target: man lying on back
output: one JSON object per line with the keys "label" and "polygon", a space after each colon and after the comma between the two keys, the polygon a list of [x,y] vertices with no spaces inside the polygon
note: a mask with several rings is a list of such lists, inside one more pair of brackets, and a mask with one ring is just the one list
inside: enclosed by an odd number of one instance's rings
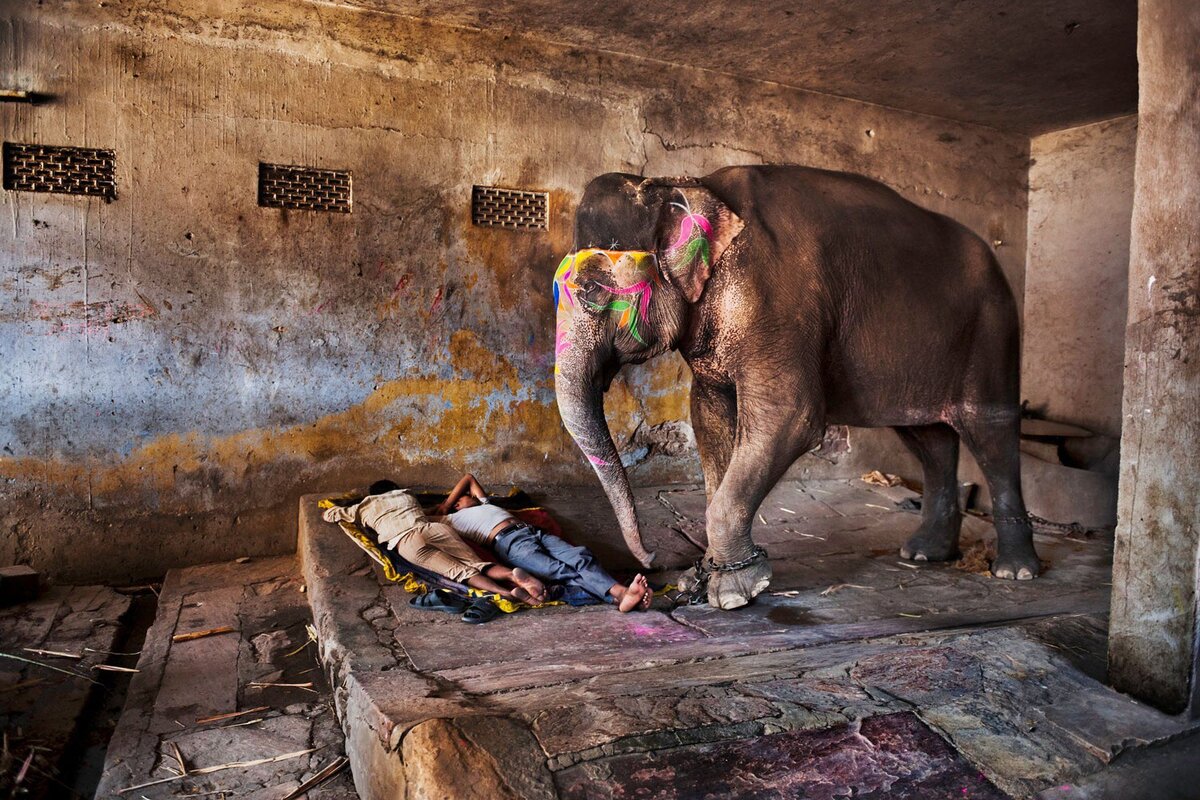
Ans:
{"label": "man lying on back", "polygon": [[434,511],[462,537],[492,548],[502,560],[545,581],[564,584],[566,591],[566,599],[574,605],[601,602],[615,603],[621,612],[648,609],[654,596],[644,576],[639,574],[627,585],[621,584],[598,565],[593,554],[586,547],[570,545],[561,538],[521,521],[507,511],[489,503],[486,492],[472,474],[465,474],[446,499]]}

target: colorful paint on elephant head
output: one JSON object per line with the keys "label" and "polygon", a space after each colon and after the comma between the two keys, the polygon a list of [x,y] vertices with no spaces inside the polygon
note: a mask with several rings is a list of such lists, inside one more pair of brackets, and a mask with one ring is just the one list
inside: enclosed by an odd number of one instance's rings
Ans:
{"label": "colorful paint on elephant head", "polygon": [[713,234],[713,227],[707,218],[692,211],[690,204],[685,195],[683,203],[672,202],[671,206],[680,209],[684,214],[676,238],[667,249],[669,267],[673,272],[683,270],[690,266],[696,259],[700,259],[707,266],[711,266],[711,241]]}
{"label": "colorful paint on elephant head", "polygon": [[[555,352],[556,360],[555,373],[559,372],[558,357],[571,346],[568,335],[572,315],[577,305],[583,305],[596,312],[611,312],[617,315],[617,324],[628,331],[638,343],[647,344],[644,336],[649,325],[649,308],[657,273],[657,258],[653,252],[636,250],[606,250],[595,248],[587,248],[565,256],[556,271],[553,283],[553,292],[557,318]],[[587,281],[579,281],[579,268],[589,260],[597,256],[606,258],[611,265],[614,285],[596,282],[596,287],[613,297],[600,300],[589,298],[583,290]]]}

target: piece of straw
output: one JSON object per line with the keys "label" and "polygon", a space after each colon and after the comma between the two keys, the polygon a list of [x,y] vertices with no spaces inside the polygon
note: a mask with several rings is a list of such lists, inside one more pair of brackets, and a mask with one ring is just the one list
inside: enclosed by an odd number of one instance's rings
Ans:
{"label": "piece of straw", "polygon": [[235,768],[247,768],[290,759],[302,756],[316,751],[319,748],[310,748],[305,750],[247,761],[225,763],[191,770],[187,775],[179,775],[151,781],[117,790],[117,795],[148,787],[176,781],[186,777],[209,774],[220,771]]}
{"label": "piece of straw", "polygon": [[172,642],[176,643],[189,641],[214,635],[227,633],[236,631],[232,626],[221,626],[215,628],[173,635]]}
{"label": "piece of straw", "polygon": [[294,800],[312,789],[325,782],[339,773],[350,763],[347,757],[339,757],[321,770],[309,780],[304,782],[292,792],[285,796],[282,800]]}
{"label": "piece of straw", "polygon": [[84,657],[80,654],[66,652],[24,647],[23,651],[32,653],[38,655],[50,657],[58,657],[79,660]]}
{"label": "piece of straw", "polygon": [[139,669],[106,664],[96,664],[91,667],[94,670],[124,673],[138,673]]}
{"label": "piece of straw", "polygon": [[170,742],[173,752],[173,756],[179,765],[181,776],[186,776],[189,772],[181,752],[177,744],[174,741]]}
{"label": "piece of straw", "polygon": [[38,666],[78,678],[85,679],[100,686],[99,682],[88,676],[30,659],[28,659],[9,653],[0,652],[0,657],[4,657],[25,663]]}
{"label": "piece of straw", "polygon": [[198,719],[196,720],[196,724],[206,724],[235,718],[241,716],[269,710],[271,706],[263,706],[241,711],[225,713]]}
{"label": "piece of straw", "polygon": [[306,690],[316,693],[312,682],[300,683],[252,682],[251,682],[247,686],[253,688],[293,688]]}

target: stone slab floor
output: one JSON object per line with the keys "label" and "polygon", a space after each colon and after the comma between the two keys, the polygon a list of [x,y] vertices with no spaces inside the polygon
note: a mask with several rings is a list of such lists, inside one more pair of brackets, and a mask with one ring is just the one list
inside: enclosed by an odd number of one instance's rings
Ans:
{"label": "stone slab floor", "polygon": [[118,644],[121,618],[130,610],[131,598],[104,586],[53,587],[34,600],[0,610],[0,797],[73,797],[89,747],[96,743],[85,741],[77,724],[88,706],[101,704],[119,675],[102,669],[103,665],[128,666],[129,660],[113,652]]}
{"label": "stone slab floor", "polygon": [[[1111,540],[1039,535],[1036,545],[1049,568],[1041,579],[1020,584],[987,577],[982,540],[992,537],[987,521],[967,517],[963,542],[969,558],[957,565],[910,565],[895,556],[919,518],[896,509],[904,490],[873,488],[854,480],[780,484],[764,503],[754,537],[770,551],[774,576],[770,590],[749,607],[726,613],[701,606],[674,608],[662,597],[648,613],[621,615],[610,607],[536,609],[470,627],[452,616],[413,609],[403,588],[389,583],[335,526],[321,522],[315,496],[302,500],[299,550],[326,666],[332,677],[360,795],[382,797],[1027,797],[1049,790],[1066,797],[1126,751],[1187,732],[1187,725],[1105,688],[1103,681]],[[702,553],[704,495],[700,487],[662,487],[637,491],[646,540],[667,568],[650,578],[666,582]],[[629,568],[599,489],[541,497],[574,539],[591,545],[604,563]]]}
{"label": "stone slab floor", "polygon": [[154,622],[146,635],[121,718],[110,744],[96,798],[234,797],[273,800],[303,795],[313,800],[356,797],[346,769],[302,795],[295,794],[304,783],[343,761],[342,736],[308,630],[309,610],[295,560],[285,557],[191,567],[167,573]]}

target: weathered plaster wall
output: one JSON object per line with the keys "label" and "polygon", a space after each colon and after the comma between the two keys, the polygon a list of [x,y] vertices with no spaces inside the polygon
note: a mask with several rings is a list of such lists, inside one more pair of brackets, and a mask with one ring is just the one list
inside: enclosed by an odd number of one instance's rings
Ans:
{"label": "weathered plaster wall", "polygon": [[[874,175],[926,206],[950,214],[994,242],[1019,298],[1023,292],[1027,140],[995,131],[701,71],[317,4],[216,2],[7,6],[0,22],[0,73],[4,85],[52,94],[49,104],[0,106],[0,130],[7,141],[115,148],[120,197],[112,203],[65,196],[0,192],[0,505],[0,562],[29,562],[67,579],[130,577],[232,555],[289,551],[294,545],[296,495],[354,485],[387,474],[405,482],[444,483],[468,467],[492,482],[569,483],[594,479],[559,423],[552,396],[550,275],[569,244],[572,207],[588,178],[610,169],[659,174],[702,173],[727,164],[763,161],[798,162]],[[639,427],[687,420],[687,366],[674,357],[629,372],[607,398],[615,436],[622,441]],[[347,169],[354,172],[354,214],[283,212],[255,205],[258,161]],[[471,227],[468,204],[474,182],[551,191],[553,223],[548,234],[518,233]],[[634,471],[639,482],[697,475],[694,460],[651,456]],[[870,459],[897,450],[886,432],[860,439]]]}
{"label": "weathered plaster wall", "polygon": [[1136,115],[1044,135],[1032,139],[1029,180],[1028,253],[1025,285],[1025,322],[1022,393],[1032,406],[1052,418],[1073,422],[1113,437],[1120,437],[1130,225],[1133,201],[1133,170],[1137,128]]}

